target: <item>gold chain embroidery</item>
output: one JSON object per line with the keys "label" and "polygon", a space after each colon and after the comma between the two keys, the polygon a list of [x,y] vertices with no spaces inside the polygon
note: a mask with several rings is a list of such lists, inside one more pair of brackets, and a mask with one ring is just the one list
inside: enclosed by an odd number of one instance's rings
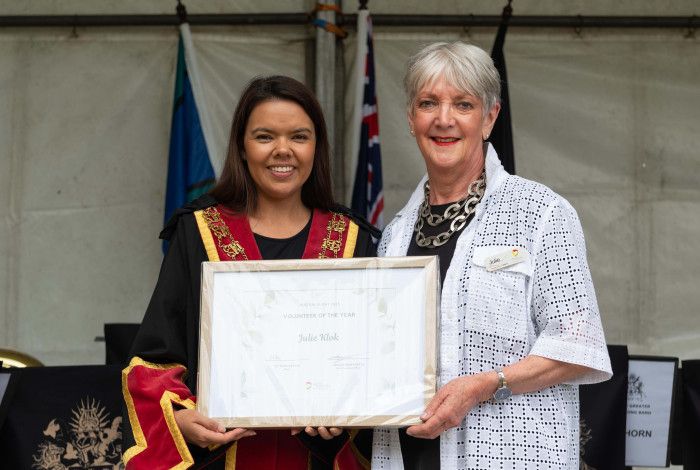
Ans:
{"label": "gold chain embroidery", "polygon": [[[319,255],[319,258],[328,258],[326,251],[330,250],[333,258],[338,258],[338,254],[341,248],[343,233],[346,229],[346,224],[344,217],[334,212],[333,211],[331,220],[327,223],[327,233],[321,244],[322,251]],[[337,233],[337,237],[333,236]]]}
{"label": "gold chain embroidery", "polygon": [[[244,261],[248,259],[244,249],[239,242],[234,239],[226,223],[222,220],[218,210],[214,207],[209,207],[202,212],[204,218],[210,231],[213,233],[217,240],[218,245],[232,260],[236,260],[236,257],[240,255]],[[228,238],[230,242],[226,243],[223,241]]]}

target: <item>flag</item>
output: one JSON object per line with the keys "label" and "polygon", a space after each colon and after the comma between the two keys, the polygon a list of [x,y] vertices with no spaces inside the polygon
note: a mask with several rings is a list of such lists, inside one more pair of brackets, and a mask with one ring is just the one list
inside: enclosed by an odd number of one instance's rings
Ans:
{"label": "flag", "polygon": [[10,387],[0,407],[6,409],[6,416],[0,427],[0,452],[4,469],[113,469],[122,468],[122,434],[121,430],[123,398],[121,392],[121,365],[108,366],[71,366],[10,368]]}
{"label": "flag", "polygon": [[364,216],[372,224],[380,228],[383,224],[382,215],[384,205],[377,105],[372,33],[372,25],[368,10],[364,9],[358,12],[357,43],[358,48],[356,66],[356,81],[355,111],[353,117],[358,130],[355,136],[359,144],[355,156],[357,161],[351,206],[353,210]]}
{"label": "flag", "polygon": [[491,55],[494,64],[500,75],[501,81],[501,109],[491,133],[490,141],[493,145],[506,171],[511,174],[515,174],[514,154],[510,107],[505,59],[503,50],[508,24],[513,11],[510,2],[503,9],[501,24],[499,26]]}
{"label": "flag", "polygon": [[[195,100],[196,90],[194,75],[196,63],[191,59],[193,53],[188,25],[184,23],[181,32],[178,48],[174,101],[171,129],[164,219],[166,223],[176,209],[205,193],[212,187],[215,181],[215,174],[211,161],[201,117],[202,109]],[[167,242],[164,242],[165,251]]]}
{"label": "flag", "polygon": [[700,446],[697,445],[700,441],[700,360],[683,360],[682,365],[683,388],[684,388],[682,400],[683,405],[682,444],[682,462],[685,469],[696,469],[700,468]]}
{"label": "flag", "polygon": [[625,453],[629,356],[627,346],[623,345],[607,345],[613,373],[612,379],[604,382],[579,386],[580,408],[580,427],[579,431],[580,449],[580,470],[625,470]]}

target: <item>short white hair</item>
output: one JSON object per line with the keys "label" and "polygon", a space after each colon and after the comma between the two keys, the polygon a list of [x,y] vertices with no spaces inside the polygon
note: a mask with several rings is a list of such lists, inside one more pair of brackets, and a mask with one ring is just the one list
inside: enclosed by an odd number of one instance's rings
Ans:
{"label": "short white hair", "polygon": [[410,114],[415,104],[416,95],[426,86],[441,78],[445,79],[449,84],[462,91],[477,97],[483,102],[485,116],[500,100],[501,86],[499,74],[490,56],[482,49],[476,46],[457,41],[452,43],[440,42],[429,44],[409,59],[404,80],[404,87],[407,98],[407,106]]}

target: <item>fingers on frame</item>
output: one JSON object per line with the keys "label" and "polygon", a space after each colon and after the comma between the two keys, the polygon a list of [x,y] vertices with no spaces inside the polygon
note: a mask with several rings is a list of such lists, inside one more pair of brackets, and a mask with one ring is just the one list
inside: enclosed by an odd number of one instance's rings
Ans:
{"label": "fingers on frame", "polygon": [[444,389],[446,388],[441,388],[436,394],[426,407],[424,412],[424,416],[426,416],[426,423],[433,415],[434,416],[451,394]]}
{"label": "fingers on frame", "polygon": [[332,439],[342,434],[343,430],[341,428],[333,427],[319,427],[318,429],[320,434],[323,439],[328,440]]}
{"label": "fingers on frame", "polygon": [[322,426],[317,428],[309,426],[304,429],[307,434],[311,436],[319,436],[325,440],[329,440],[342,434],[343,430],[342,428],[332,427],[324,427]]}
{"label": "fingers on frame", "polygon": [[207,447],[211,445],[222,445],[246,437],[250,437],[256,435],[255,431],[243,428],[236,428],[224,433],[219,433],[215,431],[204,430],[197,435],[195,443],[200,447]]}

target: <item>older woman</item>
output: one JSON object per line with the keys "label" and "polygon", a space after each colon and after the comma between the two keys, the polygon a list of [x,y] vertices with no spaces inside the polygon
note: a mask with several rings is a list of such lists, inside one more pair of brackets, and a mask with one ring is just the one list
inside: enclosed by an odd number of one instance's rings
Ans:
{"label": "older woman", "polygon": [[458,42],[430,44],[410,59],[405,79],[409,128],[424,158],[427,173],[406,204],[384,231],[379,247],[380,256],[439,255],[442,281],[440,339],[439,390],[425,410],[421,423],[399,433],[395,430],[375,429],[372,468],[441,468],[445,469],[488,468],[578,468],[578,384],[604,381],[612,375],[595,295],[587,263],[583,234],[575,211],[568,202],[545,186],[504,172],[494,148],[486,142],[500,110],[500,78],[489,56],[480,48]]}
{"label": "older woman", "polygon": [[127,415],[124,430],[124,460],[127,469],[196,468],[217,468],[293,470],[357,468],[356,451],[348,433],[336,428],[306,428],[306,432],[278,430],[227,429],[194,409],[197,373],[201,263],[205,261],[234,261],[264,259],[330,258],[374,255],[372,228],[334,203],[330,185],[329,147],[324,119],[319,104],[309,89],[294,79],[282,76],[255,78],[244,90],[234,114],[227,160],[220,179],[211,193],[178,211],[160,236],[171,241],[154,292],[132,350],[134,357],[123,373],[123,389]]}

